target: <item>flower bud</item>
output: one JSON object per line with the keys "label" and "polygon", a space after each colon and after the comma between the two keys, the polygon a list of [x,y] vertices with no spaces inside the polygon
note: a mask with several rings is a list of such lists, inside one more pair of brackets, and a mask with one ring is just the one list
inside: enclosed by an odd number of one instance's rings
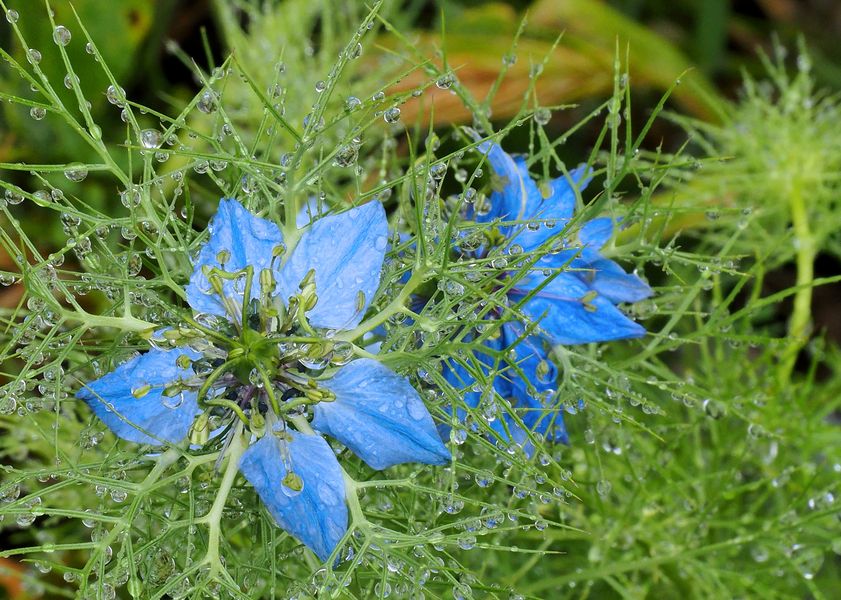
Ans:
{"label": "flower bud", "polygon": [[202,445],[209,439],[209,414],[205,411],[197,418],[190,429],[189,438],[191,444]]}

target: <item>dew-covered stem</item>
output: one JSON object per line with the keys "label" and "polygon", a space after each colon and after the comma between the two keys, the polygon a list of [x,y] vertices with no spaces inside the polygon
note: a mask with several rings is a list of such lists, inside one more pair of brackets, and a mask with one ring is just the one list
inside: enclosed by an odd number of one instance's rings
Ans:
{"label": "dew-covered stem", "polygon": [[783,353],[778,378],[778,384],[784,387],[789,381],[799,352],[807,342],[810,328],[814,274],[814,263],[816,255],[816,241],[810,227],[808,206],[803,194],[803,185],[796,178],[791,184],[789,204],[794,235],[797,292],[795,293],[792,313],[789,320],[787,332],[788,343]]}
{"label": "dew-covered stem", "polygon": [[239,461],[247,447],[242,430],[242,424],[238,424],[235,430],[226,454],[227,463],[212,506],[207,515],[197,521],[208,525],[208,545],[204,561],[211,565],[212,571],[217,571],[222,568],[219,553],[219,547],[221,531],[221,522],[226,502],[238,472]]}

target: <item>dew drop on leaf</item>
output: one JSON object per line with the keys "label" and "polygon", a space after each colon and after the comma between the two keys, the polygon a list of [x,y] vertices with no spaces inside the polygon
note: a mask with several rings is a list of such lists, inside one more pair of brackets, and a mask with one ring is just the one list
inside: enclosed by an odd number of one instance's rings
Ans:
{"label": "dew drop on leaf", "polygon": [[388,108],[383,114],[384,121],[390,124],[394,124],[398,122],[400,118],[401,110],[397,107]]}
{"label": "dew drop on leaf", "polygon": [[53,39],[56,44],[63,47],[68,45],[71,40],[72,36],[70,30],[66,27],[62,25],[55,26],[53,33]]}
{"label": "dew drop on leaf", "polygon": [[140,132],[140,143],[144,148],[151,149],[159,148],[162,141],[161,133],[155,129],[145,129]]}

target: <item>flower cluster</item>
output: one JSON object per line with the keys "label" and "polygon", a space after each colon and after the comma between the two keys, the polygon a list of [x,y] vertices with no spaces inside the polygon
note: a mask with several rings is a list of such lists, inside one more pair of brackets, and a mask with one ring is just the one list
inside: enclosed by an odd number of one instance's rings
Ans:
{"label": "flower cluster", "polygon": [[[499,356],[513,354],[510,368],[494,378],[492,387],[497,395],[518,409],[490,422],[497,440],[519,444],[528,454],[534,449],[528,435],[537,435],[556,441],[568,441],[562,414],[553,403],[558,370],[549,357],[552,347],[563,344],[578,344],[641,337],[646,331],[622,313],[615,305],[639,301],[651,295],[651,288],[635,275],[626,273],[617,263],[601,255],[600,250],[612,237],[616,223],[609,217],[596,218],[577,227],[577,240],[565,238],[575,215],[576,195],[590,182],[584,166],[549,182],[549,194],[545,198],[531,177],[524,159],[510,156],[497,144],[484,142],[478,146],[494,170],[498,184],[484,206],[468,208],[465,218],[497,226],[489,238],[497,241],[496,249],[524,256],[534,255],[525,273],[515,278],[513,273],[505,273],[497,280],[507,303],[494,309],[490,316],[502,322],[484,342],[485,352],[475,352],[472,361],[485,374],[498,369]],[[484,394],[476,390],[476,379],[463,364],[448,360],[444,368],[444,376],[452,386],[463,390],[466,407],[477,408]],[[486,257],[495,247],[487,243],[477,250],[464,252],[474,258]],[[460,408],[456,413],[463,422],[467,412]],[[509,318],[513,311],[519,318]]]}
{"label": "flower cluster", "polygon": [[[338,214],[301,220],[286,236],[274,222],[255,216],[235,200],[223,199],[209,227],[209,237],[199,251],[185,294],[192,313],[184,314],[181,324],[150,333],[151,349],[84,386],[77,394],[119,438],[149,445],[214,443],[252,485],[278,524],[327,561],[348,531],[348,495],[354,487],[324,435],[344,445],[374,470],[401,463],[445,464],[452,459],[423,400],[407,379],[383,365],[383,358],[351,343],[379,326],[383,319],[362,320],[378,289],[389,236],[383,205],[373,201]],[[615,305],[644,298],[652,292],[647,285],[598,252],[613,233],[615,222],[602,217],[581,226],[576,244],[562,237],[573,217],[577,191],[586,185],[584,169],[550,182],[552,194],[543,198],[523,163],[488,142],[480,145],[502,185],[490,197],[486,210],[473,209],[463,217],[493,226],[494,233],[483,247],[461,253],[480,259],[501,246],[536,256],[525,275],[502,271],[495,281],[507,300],[489,315],[500,322],[474,356],[487,375],[500,355],[512,352],[511,367],[493,380],[494,391],[518,408],[493,424],[500,439],[511,440],[527,448],[532,434],[566,442],[562,416],[549,403],[558,374],[549,354],[552,346],[643,336],[643,328],[626,317]],[[464,391],[465,404],[474,409],[481,399],[473,377],[463,365],[450,360],[443,371],[448,382]]]}

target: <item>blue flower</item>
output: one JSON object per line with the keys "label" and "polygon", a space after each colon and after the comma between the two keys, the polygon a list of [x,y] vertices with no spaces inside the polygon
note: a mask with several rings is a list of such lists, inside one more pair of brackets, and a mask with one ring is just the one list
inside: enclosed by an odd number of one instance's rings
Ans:
{"label": "blue flower", "polygon": [[[580,226],[575,240],[565,239],[575,213],[576,189],[583,190],[589,182],[586,168],[582,167],[549,182],[549,195],[545,199],[531,178],[524,159],[511,157],[497,144],[485,142],[478,146],[494,170],[497,185],[486,205],[472,208],[467,216],[480,223],[495,224],[499,245],[503,250],[540,255],[525,273],[508,286],[510,274],[503,276],[500,288],[505,290],[507,305],[492,312],[491,318],[506,319],[498,335],[484,342],[488,353],[475,353],[472,371],[478,375],[501,371],[492,384],[496,393],[517,408],[516,414],[491,423],[499,438],[526,446],[527,431],[558,441],[567,441],[562,416],[555,405],[546,402],[554,396],[556,371],[548,357],[552,346],[616,340],[644,336],[645,329],[624,315],[615,304],[635,302],[651,296],[651,288],[635,275],[626,273],[617,263],[601,255],[600,251],[613,235],[615,224],[612,218],[596,218]],[[479,404],[480,394],[472,390],[476,378],[462,366],[449,361],[444,368],[444,376],[453,387],[466,389],[465,403],[474,409]],[[479,259],[486,256],[491,248],[486,245],[477,251]],[[508,319],[512,308],[524,321]],[[506,350],[514,354],[505,365]]]}
{"label": "blue flower", "polygon": [[235,200],[223,199],[210,225],[208,242],[200,249],[187,290],[187,301],[195,313],[180,327],[157,332],[153,339],[174,347],[152,349],[85,386],[77,393],[119,437],[135,442],[160,445],[208,437],[209,417],[223,420],[218,437],[238,435],[245,426],[251,429],[250,443],[238,465],[279,525],[326,561],[348,529],[345,476],[335,454],[322,433],[340,442],[376,470],[407,462],[444,464],[451,459],[421,398],[407,380],[371,358],[352,359],[353,346],[333,339],[337,333],[359,325],[378,287],[387,241],[387,223],[382,205],[374,202],[308,223],[286,247],[281,230],[273,223],[253,215]]}

